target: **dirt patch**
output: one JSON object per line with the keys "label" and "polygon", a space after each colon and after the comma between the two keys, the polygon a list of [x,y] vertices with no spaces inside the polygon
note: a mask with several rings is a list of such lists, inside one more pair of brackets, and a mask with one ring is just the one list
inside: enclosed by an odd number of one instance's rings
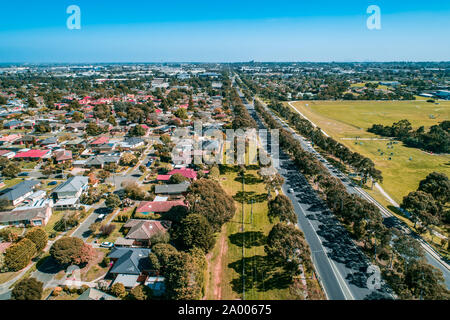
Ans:
{"label": "dirt patch", "polygon": [[215,264],[212,268],[213,276],[213,299],[216,300],[221,300],[222,296],[222,288],[223,262],[223,258],[226,253],[227,253],[228,245],[226,239],[226,233],[222,233],[222,234],[219,241],[219,253]]}

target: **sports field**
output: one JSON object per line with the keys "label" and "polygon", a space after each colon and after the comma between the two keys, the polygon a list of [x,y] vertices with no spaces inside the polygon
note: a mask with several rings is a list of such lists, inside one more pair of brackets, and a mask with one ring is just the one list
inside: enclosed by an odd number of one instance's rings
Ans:
{"label": "sports field", "polygon": [[429,103],[421,99],[421,101],[299,101],[291,104],[310,120],[335,139],[352,149],[372,159],[375,163],[377,168],[382,171],[384,179],[382,187],[396,202],[401,203],[403,197],[418,187],[419,181],[426,177],[430,172],[435,171],[443,172],[450,176],[450,155],[432,155],[417,149],[404,147],[401,142],[388,146],[388,140],[370,140],[382,138],[366,131],[373,124],[389,125],[402,119],[409,119],[414,129],[422,125],[427,128],[444,120],[450,119],[450,101],[438,101],[439,104]]}

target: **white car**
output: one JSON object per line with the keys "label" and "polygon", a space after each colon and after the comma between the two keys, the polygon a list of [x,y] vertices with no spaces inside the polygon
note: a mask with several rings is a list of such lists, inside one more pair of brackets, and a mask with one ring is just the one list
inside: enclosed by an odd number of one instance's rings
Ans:
{"label": "white car", "polygon": [[104,248],[110,248],[114,247],[114,244],[110,242],[102,242],[100,246]]}
{"label": "white car", "polygon": [[293,188],[289,188],[288,191],[290,193],[294,193],[294,192]]}

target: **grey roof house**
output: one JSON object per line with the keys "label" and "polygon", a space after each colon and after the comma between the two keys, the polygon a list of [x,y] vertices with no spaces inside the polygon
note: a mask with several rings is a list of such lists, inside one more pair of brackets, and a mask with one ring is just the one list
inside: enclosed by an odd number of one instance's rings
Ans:
{"label": "grey roof house", "polygon": [[22,202],[29,196],[33,193],[36,186],[40,184],[40,182],[35,180],[25,180],[14,186],[3,190],[0,193],[0,199],[5,199],[9,201],[14,206]]}
{"label": "grey roof house", "polygon": [[54,197],[59,200],[62,199],[69,199],[74,198],[78,199],[81,195],[83,191],[84,191],[88,188],[88,184],[89,178],[84,176],[76,176],[70,178],[65,182],[56,187],[53,191]]}
{"label": "grey roof house", "polygon": [[186,192],[190,185],[190,183],[188,182],[182,182],[184,183],[177,184],[157,185],[155,187],[155,194],[170,195],[178,195],[182,194]]}
{"label": "grey roof house", "polygon": [[150,249],[142,248],[113,248],[108,256],[111,260],[114,263],[109,272],[116,276],[114,283],[122,283],[127,288],[132,288],[140,283],[144,283],[148,276],[148,274],[151,270],[151,265],[148,256],[151,251]]}

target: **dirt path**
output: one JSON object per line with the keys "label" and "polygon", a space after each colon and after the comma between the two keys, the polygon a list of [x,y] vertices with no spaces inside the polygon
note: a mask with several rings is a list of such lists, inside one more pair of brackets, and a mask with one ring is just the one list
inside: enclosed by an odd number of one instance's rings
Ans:
{"label": "dirt path", "polygon": [[219,252],[217,259],[212,271],[213,273],[213,279],[214,283],[213,284],[214,288],[213,293],[213,299],[216,300],[221,300],[222,298],[222,287],[221,287],[223,271],[223,258],[227,251],[228,247],[226,239],[226,232],[222,232],[219,242],[220,249]]}

